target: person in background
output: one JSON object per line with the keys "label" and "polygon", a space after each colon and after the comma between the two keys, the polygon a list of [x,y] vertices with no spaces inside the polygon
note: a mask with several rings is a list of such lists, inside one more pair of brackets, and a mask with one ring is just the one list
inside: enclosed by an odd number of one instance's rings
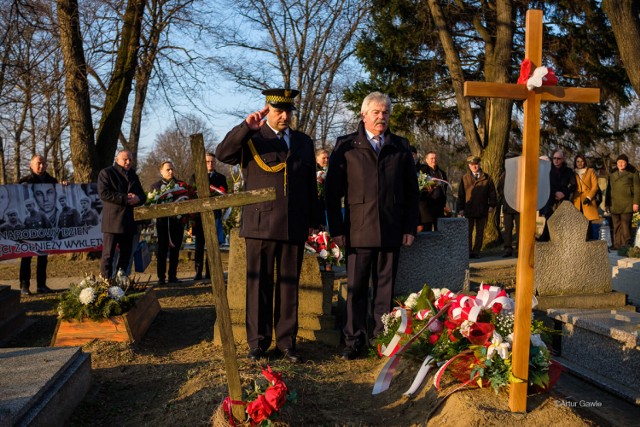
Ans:
{"label": "person in background", "polygon": [[5,215],[10,202],[9,198],[9,194],[7,188],[4,186],[0,186],[0,225],[4,224],[5,219]]}
{"label": "person in background", "polygon": [[87,196],[83,196],[80,198],[81,212],[81,226],[94,226],[98,225],[99,221],[99,214],[92,208],[91,199]]}
{"label": "person in background", "polygon": [[[361,119],[356,132],[338,138],[329,162],[326,184],[326,199],[329,224],[335,242],[340,246],[346,246],[348,285],[345,322],[343,330],[345,346],[340,356],[347,361],[362,356],[363,351],[375,343],[376,337],[384,331],[382,316],[391,310],[395,283],[401,246],[410,246],[414,241],[418,223],[418,201],[419,195],[416,171],[408,140],[389,131],[389,120],[391,112],[391,99],[381,92],[372,92],[364,98],[361,109]],[[370,308],[373,316],[374,328],[370,337],[367,324],[369,285],[371,279],[373,290],[373,301]],[[341,210],[341,201],[344,196],[346,212],[344,219]]]}
{"label": "person in background", "polygon": [[146,199],[146,194],[142,188],[139,178],[132,166],[132,156],[129,150],[118,151],[114,165],[101,170],[98,177],[98,192],[103,203],[101,228],[103,233],[103,248],[100,266],[100,273],[105,279],[113,278],[114,268],[112,263],[117,245],[120,251],[115,273],[119,270],[127,271],[131,260],[133,240],[137,230],[137,226],[134,220],[133,211],[134,207],[142,205]]}
{"label": "person in background", "polygon": [[[194,255],[195,267],[195,273],[194,280],[203,280],[203,265],[205,268],[205,279],[210,279],[209,262],[204,258],[205,242],[204,231],[202,225],[202,221],[200,213],[194,216],[194,223],[192,227],[192,233],[195,238],[195,251]],[[222,174],[216,171],[216,156],[209,152],[205,154],[206,169],[208,173],[209,185],[216,188],[210,191],[211,196],[216,196],[222,193],[228,193],[228,186],[226,177]],[[214,215],[216,226],[217,236],[219,244],[224,243],[225,239],[222,221],[222,213],[219,209],[214,211]],[[191,176],[191,185],[195,185],[195,175]]]}
{"label": "person in background", "polygon": [[596,204],[594,200],[598,189],[597,177],[594,170],[588,167],[585,156],[581,154],[577,154],[574,159],[574,169],[576,180],[576,188],[572,201],[574,205],[589,221],[589,229],[587,235],[588,240],[597,240],[598,238],[594,221],[598,221],[600,218]]}
{"label": "person in background", "polygon": [[410,146],[410,151],[412,155],[416,171],[420,171],[422,165],[421,165],[417,149],[415,146],[411,145]]}
{"label": "person in background", "polygon": [[251,190],[274,187],[276,191],[276,200],[244,206],[240,236],[245,238],[247,267],[246,333],[250,350],[247,358],[254,360],[263,358],[272,341],[272,334],[275,329],[276,345],[283,358],[295,364],[303,361],[295,346],[298,327],[298,293],[304,246],[310,232],[319,225],[314,143],[308,135],[290,128],[295,98],[299,91],[288,89],[269,89],[262,92],[266,97],[265,107],[248,115],[244,121],[229,131],[216,150],[216,156],[222,162],[233,165],[241,164],[244,178],[245,190]]}
{"label": "person in background", "polygon": [[67,198],[66,194],[61,194],[58,198],[58,202],[61,208],[61,210],[58,216],[58,222],[57,224],[58,228],[65,228],[76,227],[80,225],[81,221],[81,217],[79,212],[75,208],[67,206]]}
{"label": "person in background", "polygon": [[548,225],[548,221],[561,202],[566,201],[573,202],[573,194],[576,188],[576,176],[572,169],[567,166],[565,162],[565,157],[562,150],[556,150],[552,156],[552,166],[549,175],[550,191],[549,198],[547,202],[540,212],[546,219],[543,231],[538,241],[549,241],[550,238]]}
{"label": "person in background", "polygon": [[[506,258],[513,256],[514,242],[515,240],[515,248],[517,253],[518,248],[519,228],[520,216],[519,212],[508,204],[505,195],[505,183],[506,171],[503,171],[498,180],[497,188],[499,203],[502,210],[502,214],[504,230],[503,235],[503,247],[504,249],[502,257]],[[506,159],[517,157],[517,154],[510,152],[505,155]],[[513,233],[515,227],[515,239]]]}
{"label": "person in background", "polygon": [[[447,184],[437,181],[436,184],[428,189],[420,189],[420,200],[419,204],[420,220],[420,224],[417,231],[437,231],[437,222],[438,218],[444,217],[444,213],[447,199]],[[447,174],[438,165],[438,159],[437,154],[433,151],[429,151],[425,157],[426,164],[420,166],[420,172],[429,176],[447,181]]]}
{"label": "person in background", "polygon": [[[167,272],[167,253],[169,256],[168,283],[178,283],[177,270],[179,259],[179,252],[182,245],[184,229],[184,224],[182,218],[175,217],[162,217],[156,219],[157,245],[157,270],[158,284],[165,284],[165,275]],[[184,186],[174,175],[174,167],[171,161],[166,161],[161,164],[160,169],[161,179],[155,182],[150,186],[152,190],[160,191],[161,187],[176,184]]]}
{"label": "person in background", "polygon": [[319,209],[320,225],[325,228],[327,224],[326,219],[326,213],[325,198],[324,183],[326,179],[326,173],[328,168],[329,156],[329,152],[323,148],[316,150],[316,173],[318,189],[318,199]]}
{"label": "person in background", "polygon": [[[47,166],[46,159],[42,156],[37,154],[32,157],[30,164],[30,174],[20,179],[19,183],[38,184],[52,184],[54,196],[55,194],[55,186],[58,182],[56,178],[52,177],[46,170]],[[51,222],[45,212],[36,212],[34,200],[25,201],[25,206],[29,214],[24,223],[26,228],[31,228],[50,227],[56,222]],[[37,293],[48,293],[53,291],[46,285],[48,256],[46,255],[39,255],[37,259],[36,275]],[[21,260],[19,277],[21,290],[21,295],[30,295],[31,261],[33,257],[23,257]],[[55,206],[55,199],[51,205]],[[36,216],[41,218],[36,220]]]}
{"label": "person in background", "polygon": [[[488,214],[492,212],[497,205],[497,193],[492,179],[480,167],[480,158],[472,155],[467,158],[468,172],[463,176],[459,185],[457,204],[458,215],[463,216],[468,219],[468,236],[469,258],[479,258],[480,251],[483,243],[484,231],[488,218]],[[475,239],[473,239],[473,233],[475,229]]]}
{"label": "person in background", "polygon": [[640,180],[636,168],[629,164],[628,158],[625,154],[621,154],[617,157],[616,164],[616,169],[610,174],[607,187],[605,199],[605,210],[611,213],[614,233],[614,240],[612,249],[617,249],[626,246],[630,246],[632,241],[631,228],[632,217],[634,212],[638,212],[640,203]]}

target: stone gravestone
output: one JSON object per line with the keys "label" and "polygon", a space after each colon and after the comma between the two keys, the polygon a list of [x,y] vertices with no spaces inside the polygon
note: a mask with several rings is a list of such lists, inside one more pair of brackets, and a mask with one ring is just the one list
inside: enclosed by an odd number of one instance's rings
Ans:
{"label": "stone gravestone", "polygon": [[640,403],[640,349],[638,339],[638,329],[640,325],[640,314],[625,309],[625,293],[612,292],[611,272],[606,241],[586,241],[588,221],[571,203],[564,201],[549,220],[550,242],[537,242],[535,247],[534,288],[538,295],[539,304],[535,309],[546,310],[547,316],[554,320],[556,328],[562,331],[559,343],[555,343],[556,359],[571,372],[635,403]]}
{"label": "stone gravestone", "polygon": [[[320,272],[318,261],[316,255],[305,255],[303,261],[301,272],[299,288],[298,337],[335,346],[340,343],[340,332],[335,328],[336,318],[331,314],[332,306],[334,276],[332,272]],[[233,228],[230,233],[230,241],[227,290],[234,339],[238,342],[246,342],[246,248],[244,238],[239,237],[239,228]],[[216,321],[216,328],[214,334],[214,343],[219,344],[220,340]]]}
{"label": "stone gravestone", "polygon": [[438,218],[438,231],[418,233],[414,242],[410,247],[401,247],[396,284],[394,291],[396,295],[404,295],[421,290],[425,283],[432,288],[447,288],[454,292],[462,291],[465,280],[466,272],[469,266],[468,247],[468,227],[466,218]]}
{"label": "stone gravestone", "polygon": [[6,285],[0,285],[0,344],[6,341],[13,335],[22,330],[25,326],[26,318],[24,310],[20,305],[20,292],[16,290],[12,290],[10,286]]}
{"label": "stone gravestone", "polygon": [[564,201],[549,220],[550,241],[535,243],[534,270],[534,290],[538,298],[538,310],[550,308],[620,308],[625,306],[625,294],[612,292],[610,267],[606,242],[600,240],[586,241],[588,221],[571,203]]}

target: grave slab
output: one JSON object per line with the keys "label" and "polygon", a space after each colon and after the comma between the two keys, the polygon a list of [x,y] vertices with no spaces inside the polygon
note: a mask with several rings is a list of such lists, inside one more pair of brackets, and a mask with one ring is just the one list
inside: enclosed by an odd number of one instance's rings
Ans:
{"label": "grave slab", "polygon": [[562,331],[559,348],[556,348],[561,358],[567,362],[565,364],[579,375],[617,395],[626,399],[637,405],[640,404],[640,342],[638,335],[640,324],[640,313],[621,310],[575,310],[551,309],[547,311],[548,316],[555,320],[557,328]]}
{"label": "grave slab", "polygon": [[6,285],[0,285],[0,343],[6,342],[11,337],[23,329],[27,325],[25,311],[20,304],[20,291],[16,290],[12,290],[10,286]]}
{"label": "grave slab", "polygon": [[623,258],[617,260],[617,265],[612,267],[612,287],[615,291],[626,293],[628,297],[628,302],[636,307],[640,307],[640,259],[636,258]]}
{"label": "grave slab", "polygon": [[65,348],[0,348],[0,421],[0,426],[61,426],[85,395],[90,385],[90,354],[84,352],[78,347],[69,347]]}

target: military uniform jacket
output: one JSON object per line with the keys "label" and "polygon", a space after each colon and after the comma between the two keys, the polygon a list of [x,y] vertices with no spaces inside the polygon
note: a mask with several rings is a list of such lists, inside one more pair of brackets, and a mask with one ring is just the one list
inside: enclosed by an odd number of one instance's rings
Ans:
{"label": "military uniform jacket", "polygon": [[610,207],[611,213],[616,214],[633,213],[633,204],[640,204],[640,181],[637,173],[634,167],[628,165],[626,169],[622,171],[616,170],[610,173],[605,199],[605,206]]}
{"label": "military uniform jacket", "polygon": [[464,216],[468,218],[480,218],[488,216],[488,211],[490,207],[495,208],[497,205],[497,193],[492,179],[484,172],[480,170],[480,176],[477,180],[470,171],[464,175],[459,186],[457,204],[457,211],[464,210]]}
{"label": "military uniform jacket", "polygon": [[[363,122],[360,122],[357,132],[338,138],[334,151],[331,155],[325,183],[326,201],[330,232],[334,236],[345,235],[349,247],[396,247],[401,246],[404,233],[415,235],[418,223],[418,201],[419,195],[415,165],[407,140],[388,131],[384,135],[384,143],[378,156],[373,149],[366,135]],[[344,196],[345,216],[343,221],[341,209],[341,200]]]}
{"label": "military uniform jacket", "polygon": [[[265,124],[257,131],[251,130],[244,121],[239,125],[233,128],[216,148],[216,158],[221,162],[234,165],[241,164],[245,191],[274,187],[276,191],[276,200],[244,206],[240,233],[241,237],[258,239],[302,242],[307,239],[310,227],[316,227],[319,223],[316,179],[314,145],[310,137],[303,133],[290,129],[290,148],[287,152],[285,141],[280,141],[272,130]],[[265,171],[254,158],[249,147],[250,139],[262,162],[267,166],[274,167],[286,161],[286,168],[278,172]]]}
{"label": "military uniform jacket", "polygon": [[146,195],[141,185],[139,178],[132,168],[127,172],[120,166],[116,164],[101,170],[98,177],[98,192],[103,203],[102,218],[101,229],[103,233],[112,233],[116,234],[127,233],[135,234],[136,228],[133,216],[133,207],[127,203],[128,197],[128,193],[136,194],[140,199],[140,205],[146,201]]}

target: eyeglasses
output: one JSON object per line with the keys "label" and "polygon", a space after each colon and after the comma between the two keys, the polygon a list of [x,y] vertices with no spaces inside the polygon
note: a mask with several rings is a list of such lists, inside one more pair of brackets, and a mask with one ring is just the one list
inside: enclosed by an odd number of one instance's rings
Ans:
{"label": "eyeglasses", "polygon": [[564,158],[560,157],[553,157],[553,160],[564,160]]}

